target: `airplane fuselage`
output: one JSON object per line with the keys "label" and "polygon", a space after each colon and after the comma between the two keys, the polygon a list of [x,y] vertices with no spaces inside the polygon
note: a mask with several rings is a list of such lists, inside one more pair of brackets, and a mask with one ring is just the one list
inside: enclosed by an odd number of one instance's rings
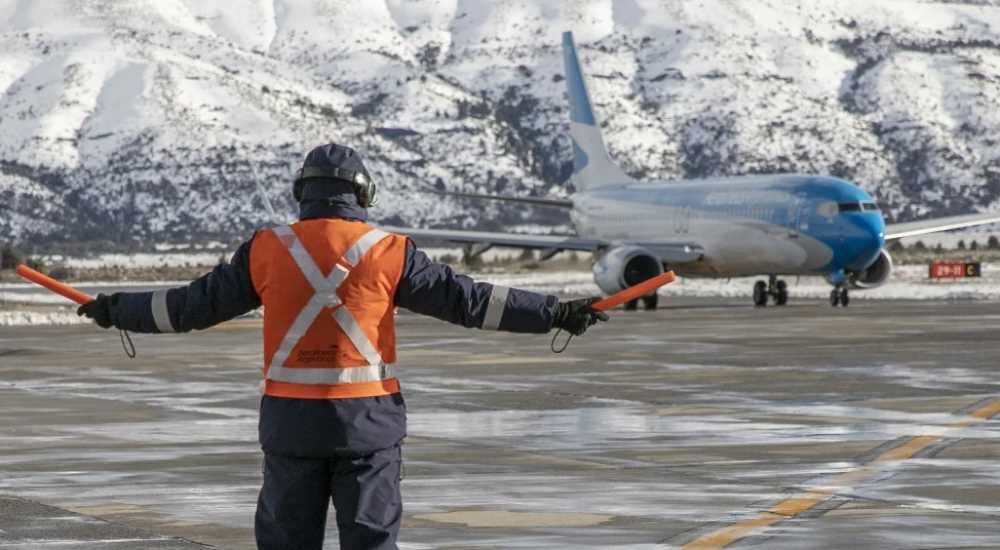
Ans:
{"label": "airplane fuselage", "polygon": [[[611,295],[655,277],[668,267],[682,276],[725,278],[762,275],[768,278],[753,283],[753,301],[756,306],[787,305],[790,293],[784,275],[821,275],[834,287],[830,293],[830,306],[848,306],[850,289],[874,289],[889,280],[894,264],[884,246],[887,238],[894,239],[1000,221],[1000,215],[957,216],[926,222],[895,223],[887,229],[883,216],[870,194],[851,182],[830,176],[785,174],[639,183],[623,171],[609,155],[590,97],[571,32],[563,32],[563,55],[573,157],[572,181],[578,192],[569,198],[505,197],[460,193],[451,193],[477,199],[487,198],[570,209],[576,235],[532,235],[450,230],[408,230],[409,235],[424,235],[468,244],[472,256],[492,246],[511,246],[542,250],[545,259],[563,250],[594,252],[593,274],[597,287]],[[656,309],[658,293],[641,297],[645,309]],[[637,308],[639,300],[631,300],[626,308]]]}
{"label": "airplane fuselage", "polygon": [[574,207],[571,216],[579,235],[614,242],[657,241],[694,242],[705,251],[700,261],[672,266],[679,274],[688,276],[731,277],[765,274],[784,275],[824,275],[835,281],[846,272],[862,271],[876,260],[884,244],[884,220],[872,197],[856,185],[838,178],[804,175],[778,175],[741,177],[634,184],[587,189],[573,197]]}

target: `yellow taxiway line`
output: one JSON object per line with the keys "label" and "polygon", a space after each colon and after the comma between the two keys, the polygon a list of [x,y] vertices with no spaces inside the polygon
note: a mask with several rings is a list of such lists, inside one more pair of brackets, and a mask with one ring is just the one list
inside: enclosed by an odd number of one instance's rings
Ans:
{"label": "yellow taxiway line", "polygon": [[[682,546],[682,550],[719,550],[760,530],[780,521],[794,517],[817,506],[832,497],[835,493],[857,485],[873,477],[881,471],[880,466],[910,459],[918,453],[943,439],[945,435],[918,436],[882,453],[870,462],[833,477],[823,485],[785,499],[756,516],[718,529],[703,535]],[[1000,413],[1000,399],[996,399],[968,413],[964,419],[948,424],[949,429],[960,429],[988,420]]]}

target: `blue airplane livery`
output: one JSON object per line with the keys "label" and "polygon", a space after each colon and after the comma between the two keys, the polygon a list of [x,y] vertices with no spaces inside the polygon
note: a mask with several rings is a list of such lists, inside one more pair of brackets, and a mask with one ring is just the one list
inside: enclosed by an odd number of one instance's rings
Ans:
{"label": "blue airplane livery", "polygon": [[[543,236],[455,230],[385,228],[414,237],[464,243],[476,254],[494,246],[540,249],[544,259],[566,249],[594,253],[593,275],[597,286],[609,295],[671,269],[681,276],[722,278],[764,276],[753,285],[753,301],[756,306],[785,305],[789,298],[788,286],[781,276],[823,276],[831,285],[830,304],[847,307],[852,289],[871,289],[887,282],[894,266],[884,244],[894,239],[998,222],[1000,214],[974,214],[888,225],[873,197],[852,182],[824,175],[788,174],[671,181],[638,182],[623,172],[608,154],[591,102],[571,32],[563,34],[563,50],[570,110],[570,134],[573,144],[573,183],[577,192],[568,199],[520,197],[449,193],[458,196],[554,206],[569,209],[576,236]],[[656,309],[656,294],[642,298],[645,309]],[[627,309],[637,309],[638,301],[628,304]]]}

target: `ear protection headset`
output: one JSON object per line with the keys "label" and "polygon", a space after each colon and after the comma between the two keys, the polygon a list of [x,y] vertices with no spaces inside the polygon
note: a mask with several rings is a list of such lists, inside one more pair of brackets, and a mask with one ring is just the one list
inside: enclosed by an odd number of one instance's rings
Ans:
{"label": "ear protection headset", "polygon": [[301,202],[305,183],[310,180],[321,179],[334,179],[351,183],[360,206],[368,208],[377,204],[377,187],[375,182],[364,172],[335,167],[322,167],[308,166],[299,169],[293,183],[293,196],[297,202]]}

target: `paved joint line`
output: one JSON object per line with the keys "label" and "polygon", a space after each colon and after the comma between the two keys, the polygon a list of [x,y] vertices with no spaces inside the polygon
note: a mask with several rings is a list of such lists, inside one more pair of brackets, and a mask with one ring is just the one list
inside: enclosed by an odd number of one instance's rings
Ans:
{"label": "paved joint line", "polygon": [[922,450],[915,455],[914,458],[925,459],[930,459],[935,457],[948,448],[960,442],[964,438],[958,438],[942,437],[940,441]]}
{"label": "paved joint line", "polygon": [[[784,520],[801,516],[842,492],[872,478],[882,471],[882,465],[908,460],[930,447],[941,444],[946,435],[934,435],[909,438],[875,455],[871,461],[856,468],[834,476],[826,483],[780,501],[769,509],[755,516],[712,531],[697,538],[682,546],[680,550],[718,550],[756,533],[760,530]],[[957,413],[966,414],[966,418],[946,425],[951,429],[960,429],[984,422],[1000,414],[1000,398],[991,398],[976,403],[973,409],[965,408]],[[886,448],[884,443],[875,449]]]}
{"label": "paved joint line", "polygon": [[[965,515],[974,515],[995,518],[1000,518],[1000,513],[993,513],[953,506],[943,507],[930,504],[917,502],[896,500],[887,498],[876,498],[869,495],[865,495],[854,493],[845,493],[836,496],[836,498],[845,501],[839,505],[854,500],[865,502],[869,502],[906,509],[925,510],[944,512],[956,512]],[[796,518],[801,519],[808,516],[801,515]]]}
{"label": "paved joint line", "polygon": [[109,538],[101,538],[89,540],[69,539],[39,539],[19,540],[7,542],[0,542],[0,548],[8,547],[21,548],[25,548],[28,543],[34,548],[45,546],[59,546],[76,548],[89,545],[100,546],[110,544],[129,543],[136,542],[140,543],[161,542],[177,542],[181,540],[176,538],[163,536],[155,536],[151,537]]}

